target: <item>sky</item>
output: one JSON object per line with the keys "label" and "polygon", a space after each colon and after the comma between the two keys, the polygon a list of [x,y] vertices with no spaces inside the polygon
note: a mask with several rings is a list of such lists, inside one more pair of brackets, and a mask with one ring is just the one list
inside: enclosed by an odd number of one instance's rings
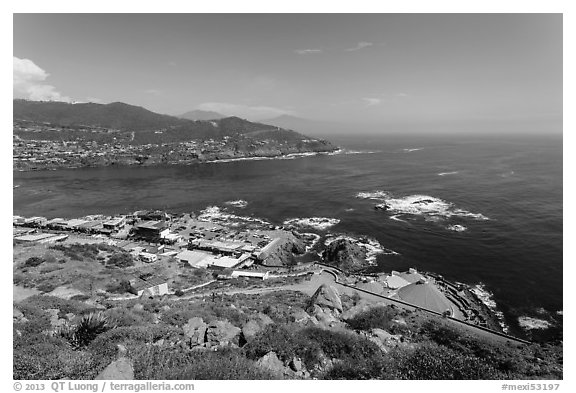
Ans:
{"label": "sky", "polygon": [[562,14],[14,14],[13,21],[14,98],[108,103],[118,101],[141,106],[156,112],[177,115],[193,109],[204,109],[255,120],[269,119],[284,114],[310,119],[353,124],[370,129],[390,127],[468,130],[489,129],[501,131],[562,132]]}

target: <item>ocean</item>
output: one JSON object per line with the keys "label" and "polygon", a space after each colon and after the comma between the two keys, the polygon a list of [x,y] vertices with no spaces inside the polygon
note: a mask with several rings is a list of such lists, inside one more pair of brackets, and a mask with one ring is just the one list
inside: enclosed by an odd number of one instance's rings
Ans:
{"label": "ocean", "polygon": [[[379,254],[375,271],[405,270],[411,267],[440,274],[449,279],[477,286],[502,314],[510,334],[535,340],[556,340],[562,338],[563,276],[562,136],[477,136],[413,136],[375,136],[335,137],[329,139],[343,148],[340,154],[269,160],[247,160],[209,164],[69,169],[33,172],[14,172],[14,215],[72,218],[92,214],[111,214],[126,213],[141,209],[163,209],[173,212],[197,212],[209,206],[218,206],[232,213],[263,218],[280,226],[287,219],[317,217],[333,218],[334,225],[320,232],[366,235],[377,240],[384,247],[397,253]],[[225,202],[243,200],[246,204],[230,205]],[[387,210],[374,209],[378,204],[386,204]]]}

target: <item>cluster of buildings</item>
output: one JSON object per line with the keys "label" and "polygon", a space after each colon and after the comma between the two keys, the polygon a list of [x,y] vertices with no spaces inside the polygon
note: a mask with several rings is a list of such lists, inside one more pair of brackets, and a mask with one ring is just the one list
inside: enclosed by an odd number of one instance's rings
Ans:
{"label": "cluster of buildings", "polygon": [[[82,236],[93,241],[104,241],[122,248],[128,252],[136,259],[146,263],[153,263],[164,257],[175,258],[180,262],[194,268],[202,268],[216,270],[230,269],[235,270],[253,268],[255,263],[263,264],[269,254],[282,245],[282,236],[285,231],[243,230],[228,228],[221,224],[198,220],[186,214],[176,217],[160,211],[137,211],[130,215],[111,217],[96,215],[73,219],[13,216],[14,238],[15,242],[28,242],[47,243],[66,240],[71,235]],[[237,271],[235,277],[239,276],[266,278],[265,272],[249,275]]]}
{"label": "cluster of buildings", "polygon": [[[72,127],[55,125],[47,123],[39,123],[16,119],[13,124],[13,169],[21,170],[108,165],[112,163],[131,164],[174,162],[184,162],[215,159],[226,152],[236,151],[236,140],[232,137],[227,136],[221,139],[189,140],[182,140],[182,136],[163,137],[171,130],[160,130],[137,133],[91,126],[76,126]],[[253,148],[265,145],[270,141],[251,140],[249,144]],[[173,140],[165,144],[164,140]]]}
{"label": "cluster of buildings", "polygon": [[487,325],[486,319],[469,298],[465,294],[466,285],[453,283],[436,274],[418,272],[415,268],[411,268],[405,272],[393,271],[389,274],[379,275],[373,280],[365,279],[361,282],[356,283],[357,288],[396,299],[442,314],[483,326]]}

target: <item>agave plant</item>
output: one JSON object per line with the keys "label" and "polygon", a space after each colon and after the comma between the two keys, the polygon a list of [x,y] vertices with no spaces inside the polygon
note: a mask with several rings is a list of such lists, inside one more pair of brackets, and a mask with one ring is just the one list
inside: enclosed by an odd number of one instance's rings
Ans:
{"label": "agave plant", "polygon": [[68,340],[74,349],[77,349],[85,347],[99,335],[115,327],[108,319],[107,316],[100,312],[85,314],[76,325],[69,325],[67,324],[59,327],[55,333],[60,336]]}

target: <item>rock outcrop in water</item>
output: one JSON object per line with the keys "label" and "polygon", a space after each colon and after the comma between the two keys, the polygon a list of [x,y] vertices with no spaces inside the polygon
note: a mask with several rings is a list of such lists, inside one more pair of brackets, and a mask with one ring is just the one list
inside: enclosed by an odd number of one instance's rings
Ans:
{"label": "rock outcrop in water", "polygon": [[339,239],[328,244],[322,254],[322,256],[324,263],[334,266],[346,271],[361,269],[366,266],[366,253],[359,246],[348,239]]}

